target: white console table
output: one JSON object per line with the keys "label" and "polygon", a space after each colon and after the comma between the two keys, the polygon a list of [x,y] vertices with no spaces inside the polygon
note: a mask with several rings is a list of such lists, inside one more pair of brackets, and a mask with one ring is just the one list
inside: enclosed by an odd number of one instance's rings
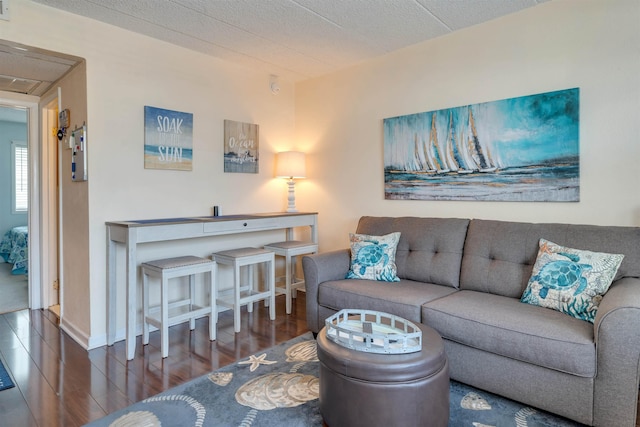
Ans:
{"label": "white console table", "polygon": [[318,243],[317,213],[260,213],[244,215],[231,215],[214,217],[208,216],[188,218],[178,218],[107,222],[107,332],[107,344],[112,346],[115,340],[117,309],[116,257],[117,245],[122,244],[126,250],[126,346],[127,360],[133,360],[136,345],[137,287],[137,245],[145,243],[205,237],[282,229],[286,231],[287,240],[293,239],[293,227],[311,226],[311,237],[314,243]]}

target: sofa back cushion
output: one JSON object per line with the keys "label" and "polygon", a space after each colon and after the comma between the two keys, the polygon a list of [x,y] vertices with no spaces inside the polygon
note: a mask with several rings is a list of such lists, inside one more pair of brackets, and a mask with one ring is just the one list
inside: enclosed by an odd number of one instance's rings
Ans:
{"label": "sofa back cushion", "polygon": [[640,277],[640,228],[630,227],[559,224],[547,224],[525,223],[485,220],[471,220],[465,244],[459,288],[484,292],[516,298],[520,298],[529,280],[538,251],[540,237],[568,247],[598,252],[616,253],[626,255],[613,281],[626,277]]}
{"label": "sofa back cushion", "polygon": [[399,278],[448,286],[458,288],[460,283],[460,268],[466,233],[469,220],[465,219],[441,218],[393,217],[373,217],[365,216],[360,219],[357,229],[358,234],[383,235],[395,232],[401,233],[396,253],[397,274]]}

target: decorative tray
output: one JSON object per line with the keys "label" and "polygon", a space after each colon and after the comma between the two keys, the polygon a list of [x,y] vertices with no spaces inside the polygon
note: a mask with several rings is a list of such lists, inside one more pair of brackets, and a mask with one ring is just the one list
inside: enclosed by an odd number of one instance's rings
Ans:
{"label": "decorative tray", "polygon": [[374,353],[395,354],[410,353],[420,351],[422,347],[422,331],[413,323],[398,316],[382,312],[367,310],[353,310],[345,309],[326,319],[325,322],[327,338],[344,347],[359,351]]}

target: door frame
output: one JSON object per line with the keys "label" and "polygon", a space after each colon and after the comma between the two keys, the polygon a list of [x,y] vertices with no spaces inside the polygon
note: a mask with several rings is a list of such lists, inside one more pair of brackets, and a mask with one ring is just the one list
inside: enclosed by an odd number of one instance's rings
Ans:
{"label": "door frame", "polygon": [[[41,179],[41,204],[42,244],[41,249],[42,253],[41,290],[43,308],[48,308],[53,305],[60,304],[59,314],[62,318],[62,297],[61,244],[61,195],[62,191],[60,169],[61,143],[50,131],[53,126],[57,128],[57,112],[59,108],[59,93],[54,93],[40,100],[39,109],[41,120],[41,139],[40,149],[42,178]],[[53,283],[58,280],[59,292],[55,291]]]}

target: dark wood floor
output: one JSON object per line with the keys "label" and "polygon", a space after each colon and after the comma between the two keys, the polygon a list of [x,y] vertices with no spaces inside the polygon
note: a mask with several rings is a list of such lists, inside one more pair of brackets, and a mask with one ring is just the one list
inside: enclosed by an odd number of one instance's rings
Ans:
{"label": "dark wood floor", "polygon": [[139,337],[136,356],[130,363],[126,361],[124,342],[118,342],[114,346],[98,348],[87,352],[58,328],[56,316],[44,310],[26,310],[0,315],[0,357],[15,381],[16,387],[0,392],[0,426],[61,426],[68,427],[79,426],[190,380],[307,332],[304,294],[299,293],[290,316],[285,314],[283,295],[277,298],[277,320],[269,321],[267,310],[261,305],[252,313],[243,312],[241,333],[234,335],[232,313],[226,312],[220,315],[217,341],[209,342],[207,319],[200,319],[196,324],[196,331],[190,332],[187,323],[170,328],[169,358],[163,360],[160,355],[160,332],[151,333],[149,346],[142,346]]}
{"label": "dark wood floor", "polygon": [[0,315],[0,358],[16,383],[16,387],[0,392],[0,426],[79,426],[190,380],[307,332],[304,293],[299,293],[290,315],[285,315],[284,296],[277,297],[277,317],[275,321],[268,320],[268,309],[257,303],[252,314],[243,310],[241,333],[233,333],[233,319],[230,311],[220,314],[217,341],[211,343],[208,338],[208,320],[204,318],[197,321],[195,331],[189,331],[187,323],[170,328],[169,357],[163,360],[160,354],[160,332],[151,333],[149,346],[142,346],[139,336],[134,360],[126,362],[124,341],[119,342],[110,347],[101,347],[88,352],[58,328],[56,315],[44,310],[24,310]]}

